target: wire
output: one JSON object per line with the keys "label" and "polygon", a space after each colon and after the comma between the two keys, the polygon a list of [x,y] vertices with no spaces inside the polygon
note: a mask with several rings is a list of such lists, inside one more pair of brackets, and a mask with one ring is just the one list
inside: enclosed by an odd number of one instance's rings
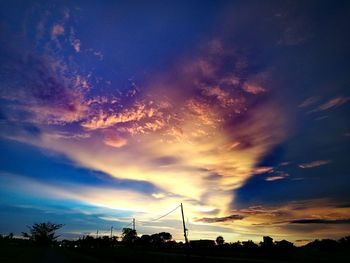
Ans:
{"label": "wire", "polygon": [[[179,208],[182,205],[179,205],[177,206],[173,209],[165,214],[157,218],[153,219],[152,219],[149,221],[143,221],[135,220],[138,222],[143,224],[157,221],[167,216]],[[115,231],[120,231],[129,226],[133,224],[133,222],[131,222],[126,225],[120,228],[115,228]]]}
{"label": "wire", "polygon": [[157,221],[158,220],[164,217],[165,217],[173,212],[181,206],[181,205],[178,206],[174,208],[174,209],[167,213],[157,218],[150,221],[151,222]]}
{"label": "wire", "polygon": [[149,221],[142,221],[136,220],[139,222],[143,224],[146,223],[154,222],[159,220],[167,216],[173,212],[181,206],[182,205],[179,205],[173,209],[165,214],[157,218],[153,219],[152,219]]}
{"label": "wire", "polygon": [[134,222],[130,222],[130,223],[120,228],[114,229],[120,231],[129,226]]}

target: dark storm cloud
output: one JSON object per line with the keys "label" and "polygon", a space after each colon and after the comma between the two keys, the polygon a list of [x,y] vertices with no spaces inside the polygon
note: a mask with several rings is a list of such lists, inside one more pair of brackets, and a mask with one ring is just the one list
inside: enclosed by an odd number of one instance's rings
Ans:
{"label": "dark storm cloud", "polygon": [[323,224],[327,225],[350,224],[350,218],[345,218],[347,219],[298,219],[287,221],[270,222],[255,224],[253,225],[268,226],[277,225],[286,226],[294,224],[298,225],[298,224],[302,225],[306,225],[310,224],[312,225]]}
{"label": "dark storm cloud", "polygon": [[223,176],[218,173],[214,172],[212,172],[205,178],[208,180],[213,180],[213,181],[222,179]]}
{"label": "dark storm cloud", "polygon": [[156,158],[150,161],[156,165],[163,166],[176,164],[180,162],[179,158],[174,156],[165,156],[157,158]]}
{"label": "dark storm cloud", "polygon": [[299,219],[290,221],[289,223],[296,224],[350,224],[350,218],[348,219],[334,219],[330,220],[322,219]]}
{"label": "dark storm cloud", "polygon": [[350,208],[350,203],[342,203],[344,204],[340,204],[336,207],[343,208]]}
{"label": "dark storm cloud", "polygon": [[235,214],[224,217],[210,217],[212,218],[207,217],[201,218],[196,220],[196,221],[201,222],[210,223],[227,222],[231,222],[236,220],[240,220],[244,219],[244,216],[236,214]]}

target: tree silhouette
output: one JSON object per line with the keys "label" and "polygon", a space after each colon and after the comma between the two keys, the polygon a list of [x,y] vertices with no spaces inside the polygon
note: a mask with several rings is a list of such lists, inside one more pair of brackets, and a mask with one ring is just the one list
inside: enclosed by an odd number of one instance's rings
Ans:
{"label": "tree silhouette", "polygon": [[279,241],[275,241],[275,247],[278,249],[283,250],[287,250],[294,249],[294,245],[293,243],[286,240],[283,240]]}
{"label": "tree silhouette", "polygon": [[150,235],[142,235],[139,241],[140,244],[145,246],[150,245],[151,241],[152,240]]}
{"label": "tree silhouette", "polygon": [[267,249],[269,249],[273,247],[273,239],[269,236],[264,236],[263,238],[263,242],[260,242],[261,247]]}
{"label": "tree silhouette", "polygon": [[134,230],[130,228],[123,228],[122,237],[122,241],[129,244],[132,243],[134,243],[137,239],[137,234],[136,230]]}
{"label": "tree silhouette", "polygon": [[55,236],[55,232],[63,226],[62,224],[57,224],[49,222],[45,223],[36,223],[31,226],[27,226],[29,229],[29,234],[25,232],[22,233],[24,237],[26,237],[33,241],[35,243],[43,246],[50,245],[60,236]]}
{"label": "tree silhouette", "polygon": [[170,233],[166,232],[161,232],[160,234],[159,232],[160,239],[161,237],[162,242],[167,242],[171,240],[172,239],[172,235]]}
{"label": "tree silhouette", "polygon": [[154,244],[162,244],[171,240],[172,239],[172,235],[170,233],[166,232],[160,232],[162,233],[158,233],[151,235],[151,242]]}
{"label": "tree silhouette", "polygon": [[218,236],[216,239],[217,246],[218,244],[219,246],[223,245],[225,241],[223,237],[222,236]]}

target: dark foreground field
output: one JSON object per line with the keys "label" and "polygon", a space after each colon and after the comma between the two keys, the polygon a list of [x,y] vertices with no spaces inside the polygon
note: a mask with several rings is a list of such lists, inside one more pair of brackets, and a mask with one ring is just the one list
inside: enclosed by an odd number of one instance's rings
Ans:
{"label": "dark foreground field", "polygon": [[154,262],[152,263],[163,262],[169,263],[176,262],[262,262],[274,262],[278,263],[283,262],[349,262],[349,258],[345,252],[339,253],[330,252],[318,253],[308,253],[297,251],[295,253],[286,255],[279,255],[259,254],[255,255],[249,254],[235,254],[237,255],[228,254],[224,251],[207,251],[191,250],[188,256],[183,250],[161,250],[119,246],[114,248],[94,249],[78,249],[54,247],[46,248],[32,246],[2,246],[0,249],[0,262],[4,263],[11,262],[22,262],[29,263],[33,262],[46,263],[88,262]]}

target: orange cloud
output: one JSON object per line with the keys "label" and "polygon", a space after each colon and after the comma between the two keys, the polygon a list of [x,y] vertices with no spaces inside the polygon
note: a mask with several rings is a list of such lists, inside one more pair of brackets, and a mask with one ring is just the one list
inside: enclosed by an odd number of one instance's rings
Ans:
{"label": "orange cloud", "polygon": [[264,167],[258,167],[254,169],[254,174],[259,174],[266,173],[272,171],[273,171],[273,167],[269,167],[268,166]]}
{"label": "orange cloud", "polygon": [[91,130],[108,128],[117,124],[139,121],[147,117],[152,118],[156,112],[156,109],[149,107],[143,103],[136,103],[132,108],[128,109],[124,109],[123,111],[116,113],[108,113],[101,110],[98,115],[93,117],[89,120],[81,124],[81,126],[87,129],[91,129]]}

